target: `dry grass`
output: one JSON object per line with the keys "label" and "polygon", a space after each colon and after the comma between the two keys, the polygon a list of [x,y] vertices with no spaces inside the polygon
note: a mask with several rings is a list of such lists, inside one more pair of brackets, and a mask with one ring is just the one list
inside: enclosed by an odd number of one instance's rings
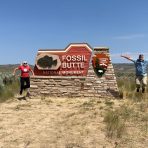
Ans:
{"label": "dry grass", "polygon": [[41,98],[36,98],[26,101],[24,100],[20,101],[16,100],[0,104],[0,147],[7,148],[25,148],[91,148],[100,148],[135,147],[133,148],[146,147],[148,138],[147,134],[148,126],[148,117],[147,115],[148,101],[144,100],[140,102],[136,102],[132,100],[104,100],[76,98],[74,99],[60,98],[51,98],[43,97]]}
{"label": "dry grass", "polygon": [[96,101],[87,99],[64,99],[48,98],[42,99],[34,99],[27,101],[24,100],[20,101],[16,100],[12,102],[1,104],[1,111],[0,115],[1,119],[0,126],[0,147],[31,147],[38,148],[42,147],[47,148],[51,147],[52,148],[59,147],[63,148],[63,147],[67,148],[76,147],[88,147],[88,146],[92,147],[95,145],[99,147],[100,144],[108,147],[110,144],[109,142],[105,142],[105,136],[102,130],[103,126],[103,117],[100,117],[99,105]]}

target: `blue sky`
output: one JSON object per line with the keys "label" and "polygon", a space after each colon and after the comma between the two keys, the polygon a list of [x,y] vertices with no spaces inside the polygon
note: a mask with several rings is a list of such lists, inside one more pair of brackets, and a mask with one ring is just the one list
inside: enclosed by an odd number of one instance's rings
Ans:
{"label": "blue sky", "polygon": [[137,58],[139,53],[144,53],[148,59],[148,0],[0,0],[0,60],[0,64],[12,64],[19,63],[23,60],[27,60],[29,64],[34,64],[37,52],[39,48],[46,49],[63,49],[70,43],[77,43],[86,42],[93,47],[100,46],[106,46],[110,48],[112,62],[129,62],[119,57],[122,54],[127,54],[134,58]]}

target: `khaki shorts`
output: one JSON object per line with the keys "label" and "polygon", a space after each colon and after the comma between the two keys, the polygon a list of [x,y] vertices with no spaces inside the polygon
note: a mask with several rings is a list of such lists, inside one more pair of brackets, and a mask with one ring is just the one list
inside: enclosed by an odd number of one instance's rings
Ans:
{"label": "khaki shorts", "polygon": [[136,85],[139,86],[142,84],[143,87],[144,85],[144,88],[147,84],[147,76],[136,76]]}

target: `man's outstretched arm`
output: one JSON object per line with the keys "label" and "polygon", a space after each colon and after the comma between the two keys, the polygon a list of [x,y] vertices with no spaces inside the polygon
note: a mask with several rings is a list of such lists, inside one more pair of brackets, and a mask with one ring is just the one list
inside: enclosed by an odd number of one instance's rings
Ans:
{"label": "man's outstretched arm", "polygon": [[121,55],[121,57],[122,57],[133,62],[135,61],[129,56],[127,55]]}

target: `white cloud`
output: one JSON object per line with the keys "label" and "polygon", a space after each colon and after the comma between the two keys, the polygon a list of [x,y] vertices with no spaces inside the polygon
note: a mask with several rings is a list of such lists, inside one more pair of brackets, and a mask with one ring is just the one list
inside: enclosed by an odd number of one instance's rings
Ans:
{"label": "white cloud", "polygon": [[[113,54],[110,54],[111,58],[111,61],[114,63],[129,63],[130,61],[126,59],[121,57],[121,53],[117,53]],[[122,55],[127,55],[131,57],[131,58],[135,60],[138,59],[139,55],[140,54],[142,53],[136,53],[124,52],[126,53],[122,53]],[[144,52],[141,54],[144,54],[145,60],[148,60],[148,52]]]}
{"label": "white cloud", "polygon": [[143,38],[147,35],[143,34],[132,34],[132,35],[118,36],[113,38],[116,39],[123,40],[127,40],[139,38]]}
{"label": "white cloud", "polygon": [[147,60],[148,54],[148,52],[137,53],[136,51],[135,53],[129,52],[125,52],[123,53],[119,53],[111,54],[111,58],[113,58],[120,59],[121,57],[121,55],[126,55],[130,56],[130,57],[135,59],[138,58],[139,54],[143,54]]}

